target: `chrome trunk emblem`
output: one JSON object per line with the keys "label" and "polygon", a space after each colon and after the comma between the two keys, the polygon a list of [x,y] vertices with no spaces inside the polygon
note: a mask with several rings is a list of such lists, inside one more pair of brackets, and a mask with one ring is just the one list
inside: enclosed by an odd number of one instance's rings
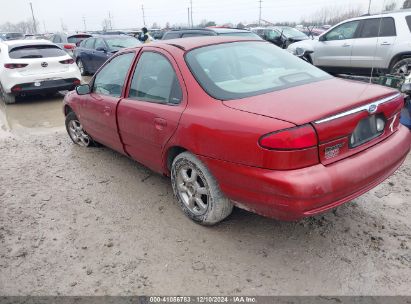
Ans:
{"label": "chrome trunk emblem", "polygon": [[41,66],[45,68],[46,66],[47,68],[48,64],[47,62],[43,62],[42,61]]}

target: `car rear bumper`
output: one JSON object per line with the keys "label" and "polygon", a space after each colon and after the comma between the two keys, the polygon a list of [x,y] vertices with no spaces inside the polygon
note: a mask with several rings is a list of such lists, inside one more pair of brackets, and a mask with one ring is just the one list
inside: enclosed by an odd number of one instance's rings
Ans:
{"label": "car rear bumper", "polygon": [[296,220],[327,211],[353,199],[361,195],[376,186],[398,169],[405,159],[411,147],[411,133],[405,126],[400,126],[398,131],[382,142],[368,149],[350,157],[326,166],[320,164],[302,169],[285,171],[277,171],[245,166],[199,156],[217,179],[221,189],[238,207],[266,216],[284,220]]}
{"label": "car rear bumper", "polygon": [[65,79],[47,80],[39,82],[33,82],[18,84],[11,88],[11,93],[17,95],[26,94],[34,94],[52,92],[60,91],[65,90],[72,90],[75,86],[80,84],[80,79],[74,78],[68,78],[70,79]]}

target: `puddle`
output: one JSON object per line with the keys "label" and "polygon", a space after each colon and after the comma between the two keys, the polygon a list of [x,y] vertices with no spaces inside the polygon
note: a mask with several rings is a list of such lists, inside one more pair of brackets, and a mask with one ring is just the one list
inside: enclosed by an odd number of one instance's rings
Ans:
{"label": "puddle", "polygon": [[[64,96],[62,92],[49,97],[40,95],[24,97],[18,97],[15,104],[10,104],[6,105],[0,98],[0,138],[11,134],[18,135],[30,133],[41,133],[64,129],[64,116],[62,110],[62,103]],[[88,83],[91,77],[84,77],[82,81],[84,83]]]}
{"label": "puddle", "polygon": [[16,103],[7,105],[2,102],[0,106],[0,127],[4,133],[8,131],[16,134],[25,133],[42,132],[51,129],[59,129],[64,127],[64,116],[62,112],[62,107],[63,95],[57,94],[51,97],[37,96],[33,96],[22,98],[17,98]]}

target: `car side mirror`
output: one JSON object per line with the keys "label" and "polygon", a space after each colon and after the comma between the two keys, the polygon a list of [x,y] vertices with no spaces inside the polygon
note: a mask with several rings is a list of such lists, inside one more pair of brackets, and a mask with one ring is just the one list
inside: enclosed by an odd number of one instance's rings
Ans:
{"label": "car side mirror", "polygon": [[104,47],[99,47],[95,50],[97,51],[107,53],[107,49]]}
{"label": "car side mirror", "polygon": [[86,95],[91,93],[91,89],[89,85],[87,84],[82,84],[84,85],[79,85],[75,88],[78,95]]}

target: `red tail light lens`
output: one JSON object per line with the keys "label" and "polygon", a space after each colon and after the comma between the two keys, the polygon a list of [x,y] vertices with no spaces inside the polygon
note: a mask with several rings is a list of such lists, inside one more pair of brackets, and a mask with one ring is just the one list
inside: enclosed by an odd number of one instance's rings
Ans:
{"label": "red tail light lens", "polygon": [[74,60],[72,59],[68,59],[66,60],[58,61],[62,64],[73,64],[74,62]]}
{"label": "red tail light lens", "polygon": [[5,66],[3,67],[10,69],[23,68],[27,66],[28,66],[28,64],[18,63],[8,63],[3,65]]}
{"label": "red tail light lens", "polygon": [[309,124],[301,126],[270,133],[265,135],[260,138],[259,143],[261,147],[269,149],[282,150],[289,150],[304,149],[316,146],[318,143],[317,135],[313,127]]}
{"label": "red tail light lens", "polygon": [[74,85],[80,85],[81,83],[82,82],[78,79],[75,79],[73,82]]}
{"label": "red tail light lens", "polygon": [[64,49],[74,49],[75,47],[75,45],[71,44],[66,44],[62,47],[64,47]]}

